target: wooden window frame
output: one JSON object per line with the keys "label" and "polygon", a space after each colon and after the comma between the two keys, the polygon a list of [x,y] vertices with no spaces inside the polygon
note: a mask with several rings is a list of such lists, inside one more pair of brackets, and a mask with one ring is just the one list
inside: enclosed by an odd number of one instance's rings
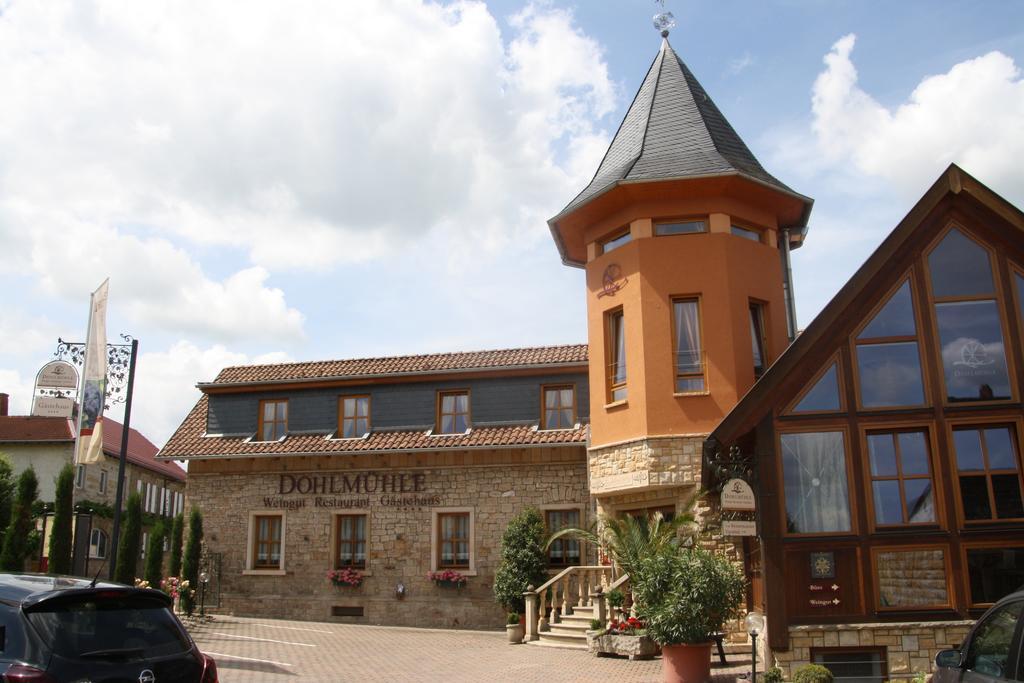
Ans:
{"label": "wooden window frame", "polygon": [[[937,380],[943,405],[947,407],[980,406],[1001,406],[1010,405],[1020,400],[1015,363],[1015,354],[1012,349],[1012,337],[1006,308],[1008,302],[1012,306],[1015,301],[1014,292],[1008,297],[1004,289],[999,266],[1000,259],[994,249],[975,232],[966,227],[962,221],[950,220],[921,253],[920,258],[924,274],[925,288],[924,297],[929,315],[929,331],[933,336],[940,356],[937,360]],[[996,310],[999,316],[1010,395],[1008,399],[999,399],[971,401],[950,401],[946,386],[945,365],[941,355],[941,340],[938,326],[937,303],[973,302],[994,301]],[[982,295],[951,296],[935,297],[929,262],[929,257],[954,228],[960,232],[987,254],[993,285],[993,293]],[[1014,266],[1010,265],[1012,289],[1014,285],[1012,278]]]}
{"label": "wooden window frame", "polygon": [[[577,512],[578,521],[577,528],[582,528],[584,524],[584,506],[576,504],[566,504],[564,505],[551,505],[541,506],[540,510],[543,516],[545,532],[549,536],[552,532],[548,517],[552,513]],[[579,552],[579,564],[584,565],[585,552],[583,541],[576,539],[558,539],[545,552],[547,568],[561,570],[574,565],[566,563],[552,563],[551,556],[555,543],[566,544],[576,542]]]}
{"label": "wooden window frame", "polygon": [[[606,405],[618,405],[628,401],[628,362],[624,307],[620,306],[604,312],[604,326],[606,343],[605,364]],[[625,369],[622,382],[616,383],[615,378],[617,367],[617,336],[616,320],[621,321],[623,348],[623,357],[626,358]],[[616,397],[616,392],[622,392],[622,397]]]}
{"label": "wooden window frame", "polygon": [[[540,429],[546,431],[562,430],[573,429],[578,422],[577,405],[577,393],[575,384],[550,384],[541,386],[541,404]],[[572,391],[572,402],[571,407],[572,411],[571,424],[566,427],[552,427],[547,424],[547,409],[546,397],[548,391],[554,391],[559,392],[559,401],[558,406],[555,410],[559,411],[563,409],[560,402],[560,392],[568,389]]]}
{"label": "wooden window frame", "polygon": [[[853,461],[854,453],[849,432],[849,424],[845,419],[841,421],[828,421],[821,424],[787,425],[775,432],[776,464],[776,481],[780,482],[779,528],[783,537],[790,539],[805,538],[826,538],[833,537],[843,540],[859,536],[859,508],[860,502],[855,483]],[[850,510],[850,530],[804,533],[788,531],[786,502],[784,460],[782,456],[782,436],[793,434],[820,433],[823,432],[838,432],[842,434],[847,482],[847,493]]]}
{"label": "wooden window frame", "polygon": [[[441,390],[437,391],[436,404],[435,427],[434,434],[446,436],[459,435],[465,434],[472,429],[472,423],[471,416],[472,410],[470,390],[467,388],[463,389]],[[448,413],[443,413],[443,401],[446,396],[461,396],[466,395],[466,410],[465,414],[466,422],[466,430],[462,431],[446,432],[442,431],[442,416],[448,414],[455,416],[463,414],[458,412]],[[456,421],[453,420],[453,427]]]}
{"label": "wooden window frame", "polygon": [[[347,568],[359,570],[365,575],[369,564],[370,532],[370,517],[368,511],[348,511],[341,513],[334,513],[333,518],[333,541],[332,545],[333,551],[332,565],[334,569],[343,569]],[[364,526],[363,532],[364,558],[361,564],[355,561],[349,564],[342,564],[341,559],[341,545],[347,543],[352,545],[352,554],[354,558],[356,539],[344,539],[341,534],[341,525],[343,518],[362,518]]]}
{"label": "wooden window frame", "polygon": [[[822,366],[811,379],[804,383],[799,392],[785,407],[781,412],[780,417],[792,419],[825,415],[830,416],[838,416],[848,413],[845,388],[845,376],[843,370],[843,362],[841,350],[837,349]],[[825,375],[832,365],[836,366],[837,389],[839,401],[839,410],[835,411],[829,410],[797,411],[796,408],[811,390]]]}
{"label": "wooden window frame", "polygon": [[[288,433],[288,416],[289,414],[287,398],[274,398],[259,400],[258,423],[255,441],[267,443],[276,441],[280,441],[287,437]],[[263,406],[271,404],[285,404],[285,415],[283,419],[279,419],[279,408],[275,407],[274,412],[274,419],[268,424],[264,418],[265,411]],[[263,439],[265,424],[283,425],[281,435],[275,438],[269,439]],[[277,431],[275,426],[274,431]]]}
{"label": "wooden window frame", "polygon": [[[864,489],[865,507],[867,512],[868,524],[871,533],[888,533],[901,530],[912,530],[917,533],[923,529],[946,529],[946,520],[945,497],[942,489],[941,472],[937,467],[937,448],[934,422],[899,422],[897,423],[863,423],[859,424],[861,461],[865,485]],[[878,524],[876,514],[873,481],[900,481],[901,494],[903,490],[902,461],[899,455],[897,438],[894,446],[898,455],[896,476],[876,477],[872,474],[868,441],[870,435],[910,433],[923,432],[928,450],[927,462],[929,470],[928,476],[910,476],[910,480],[927,478],[931,480],[935,520],[930,522],[904,522],[896,524]],[[905,495],[900,496],[905,520],[907,516]]]}
{"label": "wooden window frame", "polygon": [[[652,232],[655,237],[675,237],[702,234],[707,234],[709,231],[709,220],[707,216],[702,216],[698,217],[689,217],[663,218],[652,221]],[[687,223],[699,223],[703,226],[702,230],[695,232],[671,233],[659,233],[657,228],[661,225],[678,224],[684,224]]]}
{"label": "wooden window frame", "polygon": [[968,551],[973,550],[1004,549],[1024,549],[1024,537],[1017,540],[1009,540],[1005,539],[999,540],[960,541],[960,553],[963,570],[962,575],[962,585],[969,610],[976,611],[984,611],[993,606],[995,602],[974,603],[971,594],[971,584],[968,560]]}
{"label": "wooden window frame", "polygon": [[[431,571],[437,571],[447,569],[458,571],[466,576],[476,576],[475,529],[475,512],[473,508],[463,507],[442,507],[433,509],[431,513]],[[469,535],[468,541],[469,545],[469,562],[468,566],[443,565],[440,560],[443,546],[441,537],[442,527],[441,519],[449,515],[468,515]]]}
{"label": "wooden window frame", "polygon": [[[353,394],[339,396],[337,405],[338,413],[337,431],[336,436],[339,439],[362,439],[368,436],[372,429],[372,402],[370,394]],[[358,400],[365,399],[367,403],[367,410],[365,419],[366,423],[366,430],[357,434],[354,428],[354,436],[348,437],[344,436],[345,432],[345,421],[352,421],[356,427],[362,418],[358,416]],[[355,415],[351,418],[345,418],[345,400],[353,400],[357,401]]]}
{"label": "wooden window frame", "polygon": [[761,366],[760,372],[755,364],[754,373],[755,383],[766,372],[771,364],[769,357],[768,341],[766,331],[766,315],[767,303],[759,300],[751,299],[749,303],[749,308],[752,333],[758,335],[752,338],[752,344],[757,343],[761,357]]}
{"label": "wooden window frame", "polygon": [[[953,437],[954,431],[970,428],[982,430],[988,428],[1010,426],[1013,437],[1011,443],[1016,449],[1018,485],[1022,487],[1021,495],[1024,502],[1024,468],[1022,468],[1022,428],[1024,428],[1024,419],[1005,416],[980,416],[974,417],[946,417],[946,437],[948,445],[949,460],[948,465],[955,490],[955,508],[957,512],[957,521],[960,530],[982,527],[988,527],[1008,525],[1018,525],[1024,518],[993,518],[982,520],[966,520],[964,511],[961,492],[959,484],[960,476]],[[985,468],[985,474],[991,512],[995,515],[994,496],[991,480],[992,470]],[[1009,470],[995,470],[996,474],[1009,474]],[[983,455],[987,467],[987,451]]]}
{"label": "wooden window frame", "polygon": [[[614,232],[609,236],[600,240],[598,243],[600,247],[600,253],[603,255],[611,252],[633,241],[632,231],[629,225],[623,228]],[[616,242],[624,238],[629,238],[609,248],[608,245]]]}
{"label": "wooden window frame", "polygon": [[[287,519],[285,511],[264,510],[250,511],[246,558],[246,568],[242,573],[248,575],[285,575],[286,559],[286,543]],[[277,565],[257,565],[257,552],[259,519],[269,517],[277,517],[280,521],[280,558]]]}
{"label": "wooden window frame", "polygon": [[[673,371],[673,396],[677,397],[698,396],[705,396],[711,394],[707,374],[707,357],[703,327],[704,323],[704,317],[702,313],[702,298],[698,293],[690,295],[675,295],[670,298],[670,317],[672,348],[671,352]],[[701,373],[680,373],[678,366],[679,341],[676,332],[676,318],[675,307],[677,303],[695,303],[697,308],[698,328],[700,352]],[[678,391],[678,385],[679,379],[695,379],[699,377],[702,381],[704,389],[697,391]]]}
{"label": "wooden window frame", "polygon": [[[942,611],[953,611],[955,599],[951,558],[952,552],[950,544],[932,543],[921,544],[889,545],[874,545],[870,547],[869,559],[873,588],[873,602],[875,609],[878,613],[896,613]],[[881,591],[878,572],[878,554],[884,552],[905,552],[926,551],[937,550],[942,551],[945,569],[945,588],[948,602],[941,604],[902,606],[881,606]]]}
{"label": "wooden window frame", "polygon": [[[872,413],[924,409],[931,406],[930,396],[931,390],[929,379],[927,352],[922,340],[923,322],[919,293],[915,280],[914,267],[911,267],[898,278],[895,285],[887,291],[865,316],[850,335],[849,340],[854,390],[858,410]],[[922,392],[922,404],[875,406],[869,407],[864,405],[857,348],[863,346],[878,346],[911,342],[916,344]],[[905,283],[909,283],[910,294],[914,315],[915,335],[909,336],[873,337],[866,340],[858,340],[859,335],[869,326],[876,316],[902,287]]]}

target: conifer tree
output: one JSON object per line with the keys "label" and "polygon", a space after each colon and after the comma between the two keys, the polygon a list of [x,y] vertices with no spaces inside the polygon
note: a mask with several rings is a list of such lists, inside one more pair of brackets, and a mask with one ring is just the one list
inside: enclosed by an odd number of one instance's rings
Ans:
{"label": "conifer tree", "polygon": [[23,571],[25,558],[33,551],[29,541],[30,534],[33,530],[32,521],[32,506],[38,496],[38,481],[34,470],[31,466],[18,477],[17,496],[13,507],[11,520],[4,536],[3,547],[0,553],[0,570],[18,572]]}
{"label": "conifer tree", "polygon": [[166,530],[162,520],[155,525],[150,534],[146,551],[144,578],[149,584],[151,588],[159,589],[162,576],[163,554],[163,547]]}
{"label": "conifer tree", "polygon": [[67,463],[58,474],[56,481],[55,503],[48,555],[49,559],[48,572],[52,574],[70,574],[72,570],[72,532],[74,467],[71,463]]}
{"label": "conifer tree", "polygon": [[184,514],[180,513],[174,517],[171,530],[171,540],[170,555],[168,571],[168,576],[179,577],[181,569],[184,523]]}
{"label": "conifer tree", "polygon": [[134,492],[127,498],[125,521],[120,533],[119,546],[116,550],[117,554],[117,564],[114,577],[114,581],[130,585],[134,584],[139,554],[141,538],[142,514],[141,498],[138,492]]}
{"label": "conifer tree", "polygon": [[195,601],[193,591],[199,591],[198,580],[202,540],[203,536],[202,515],[198,508],[193,507],[190,515],[188,540],[185,549],[182,571],[183,578],[189,582],[188,590],[181,592],[181,605],[190,616],[195,606]]}
{"label": "conifer tree", "polygon": [[6,454],[0,452],[0,537],[5,532],[10,523],[16,488],[16,480],[13,470],[13,465]]}

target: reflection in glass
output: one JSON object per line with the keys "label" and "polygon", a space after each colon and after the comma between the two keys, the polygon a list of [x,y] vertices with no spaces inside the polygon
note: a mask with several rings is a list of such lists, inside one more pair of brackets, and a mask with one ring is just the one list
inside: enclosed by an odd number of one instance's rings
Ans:
{"label": "reflection in glass", "polygon": [[844,443],[842,433],[837,432],[785,434],[781,436],[784,483],[788,531],[795,533],[845,532],[851,529]]}
{"label": "reflection in glass", "polygon": [[896,476],[898,472],[896,461],[896,452],[891,434],[873,434],[868,436],[869,453],[871,464],[872,476]]}
{"label": "reflection in glass", "polygon": [[935,297],[953,297],[992,294],[994,290],[990,259],[987,251],[959,230],[954,227],[929,255],[928,262],[933,293]]}
{"label": "reflection in glass", "polygon": [[992,475],[992,487],[996,510],[996,517],[1000,519],[1014,519],[1024,517],[1024,506],[1021,496],[1019,476],[1015,474],[1003,474],[999,475]]}
{"label": "reflection in glass", "polygon": [[693,220],[691,221],[663,222],[655,223],[655,234],[659,236],[685,234],[701,233],[706,232],[706,227],[704,221],[700,220]]}
{"label": "reflection in glass", "polygon": [[943,550],[937,549],[879,552],[876,559],[876,564],[880,602],[882,607],[921,607],[946,605],[949,601],[947,589],[945,555]]}
{"label": "reflection in glass", "polygon": [[761,242],[761,237],[758,231],[753,230],[734,225],[731,225],[731,233],[736,236],[738,236],[751,241],[757,242]]}
{"label": "reflection in glass", "polygon": [[950,401],[966,401],[1010,399],[1010,389],[999,313],[995,300],[937,303],[935,308],[941,346],[947,396]]}
{"label": "reflection in glass", "polygon": [[904,487],[908,519],[909,523],[926,523],[935,521],[935,515],[931,481],[927,479],[908,479],[904,481]]}
{"label": "reflection in glass", "polygon": [[992,519],[992,513],[989,501],[989,495],[985,476],[960,476],[960,484],[961,500],[963,505],[965,520],[985,520]]}
{"label": "reflection in glass", "polygon": [[862,345],[857,346],[857,356],[860,379],[861,401],[864,407],[912,406],[924,404],[924,398],[917,342],[901,342],[897,343]]}
{"label": "reflection in glass", "polygon": [[967,562],[972,604],[993,603],[1020,588],[1024,583],[1024,548],[977,548],[967,550]]}
{"label": "reflection in glass", "polygon": [[916,336],[916,330],[913,306],[909,281],[906,281],[892,296],[889,300],[857,337],[858,340],[907,336]]}
{"label": "reflection in glass", "polygon": [[898,435],[902,471],[904,475],[925,475],[929,473],[927,444],[924,432],[903,432]]}
{"label": "reflection in glass", "polygon": [[980,431],[973,429],[955,430],[953,434],[958,468],[961,472],[968,471],[983,471],[985,467],[981,446]]}
{"label": "reflection in glass", "polygon": [[840,403],[836,364],[834,362],[794,408],[793,412],[840,411]]}
{"label": "reflection in glass", "polygon": [[898,479],[873,481],[873,490],[876,520],[876,524],[901,524],[903,520],[903,512]]}
{"label": "reflection in glass", "polygon": [[1011,439],[1011,431],[1005,427],[984,429],[984,437],[990,470],[1017,470],[1017,465],[1015,451]]}

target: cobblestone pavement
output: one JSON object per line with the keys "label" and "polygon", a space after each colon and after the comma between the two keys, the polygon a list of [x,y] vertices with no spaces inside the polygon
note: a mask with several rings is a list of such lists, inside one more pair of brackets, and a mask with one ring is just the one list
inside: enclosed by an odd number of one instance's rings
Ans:
{"label": "cobblestone pavement", "polygon": [[[504,632],[458,631],[291,621],[218,616],[212,621],[188,626],[201,650],[215,658],[222,683],[290,683],[297,680],[332,682],[415,682],[474,683],[478,681],[502,681],[560,683],[612,682],[617,683],[653,683],[660,680],[661,660],[631,662],[621,658],[598,658],[584,651],[507,644]],[[713,669],[715,683],[733,683],[740,673],[749,669],[749,661],[733,655],[729,666],[716,665]]]}

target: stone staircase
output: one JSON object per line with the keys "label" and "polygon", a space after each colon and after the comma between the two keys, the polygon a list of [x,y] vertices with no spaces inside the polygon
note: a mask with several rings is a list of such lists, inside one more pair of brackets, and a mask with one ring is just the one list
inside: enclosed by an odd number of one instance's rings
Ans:
{"label": "stone staircase", "polygon": [[580,606],[573,608],[572,613],[561,616],[559,621],[549,624],[549,630],[538,632],[539,639],[534,641],[528,641],[530,645],[548,647],[556,647],[568,649],[587,649],[586,632],[590,627],[591,620],[597,618],[595,606]]}

